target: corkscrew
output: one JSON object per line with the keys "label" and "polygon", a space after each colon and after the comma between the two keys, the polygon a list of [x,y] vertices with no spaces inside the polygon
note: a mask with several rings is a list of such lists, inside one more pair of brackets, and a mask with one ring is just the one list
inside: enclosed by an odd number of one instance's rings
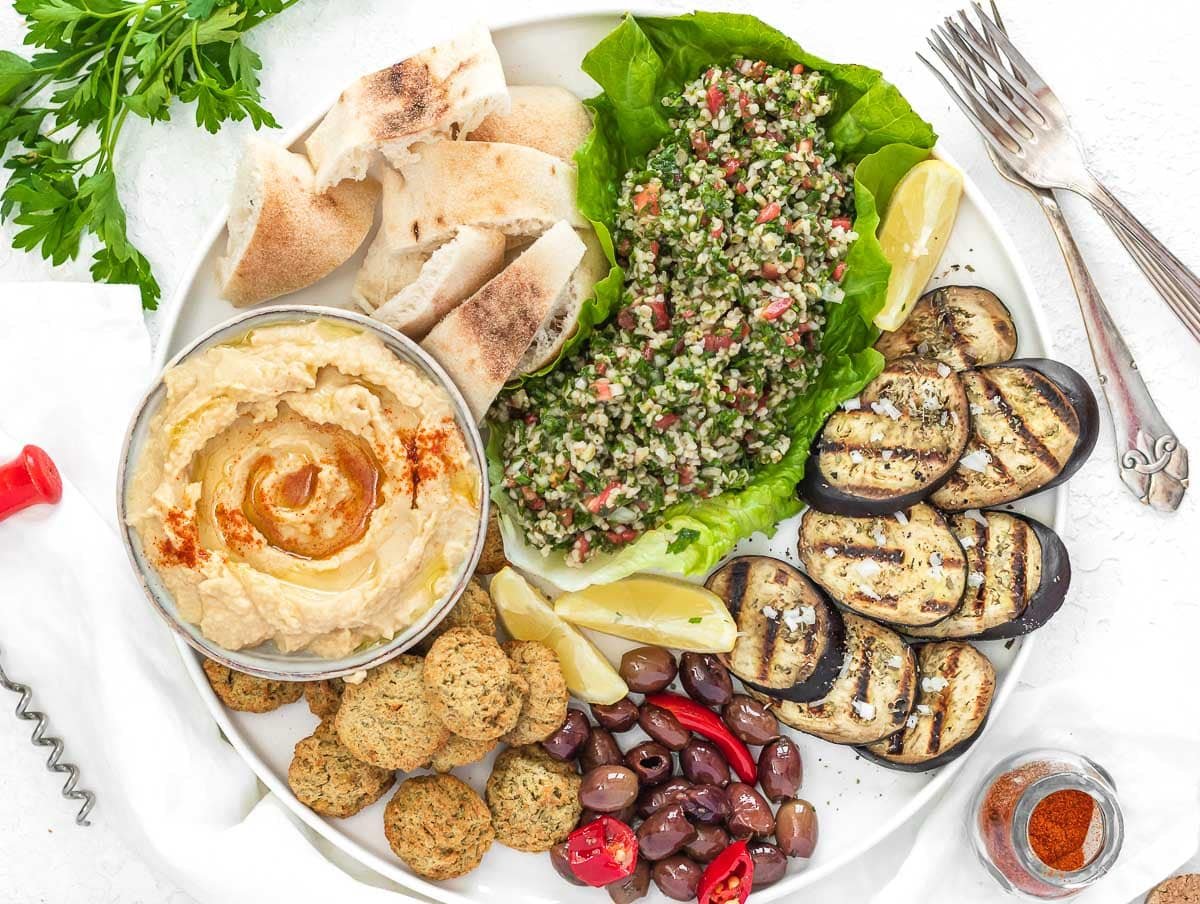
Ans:
{"label": "corkscrew", "polygon": [[31,743],[36,746],[50,749],[45,765],[49,772],[67,775],[61,793],[64,798],[82,802],[75,818],[76,825],[87,826],[91,823],[87,818],[95,803],[95,795],[90,791],[77,788],[79,777],[79,768],[73,764],[60,761],[64,751],[63,741],[58,737],[46,735],[48,720],[45,714],[29,708],[32,698],[32,691],[29,686],[11,680],[0,663],[0,686],[20,696],[15,708],[17,718],[35,723],[31,736]]}

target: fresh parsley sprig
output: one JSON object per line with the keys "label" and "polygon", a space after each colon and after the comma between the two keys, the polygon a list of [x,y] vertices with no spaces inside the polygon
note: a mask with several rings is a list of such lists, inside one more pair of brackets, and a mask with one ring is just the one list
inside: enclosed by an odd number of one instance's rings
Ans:
{"label": "fresh parsley sprig", "polygon": [[95,234],[99,246],[92,259],[91,275],[98,281],[139,285],[144,308],[155,308],[162,292],[145,257],[127,238],[126,218],[116,187],[115,154],[119,136],[129,114],[153,121],[167,121],[174,98],[195,106],[196,124],[215,133],[225,121],[249,119],[255,128],[278,126],[259,101],[260,57],[243,42],[244,34],[299,0],[13,0],[28,27],[25,43],[39,49],[29,60],[9,51],[0,51],[0,157],[11,174],[0,198],[0,217],[23,227],[13,238],[14,248],[39,252],[55,265],[77,257],[84,234]]}

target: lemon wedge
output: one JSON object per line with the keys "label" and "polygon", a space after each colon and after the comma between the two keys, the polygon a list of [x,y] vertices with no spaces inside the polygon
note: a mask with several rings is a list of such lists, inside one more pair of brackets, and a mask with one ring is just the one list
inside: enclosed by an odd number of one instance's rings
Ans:
{"label": "lemon wedge", "polygon": [[892,267],[885,304],[873,321],[880,330],[894,331],[902,325],[936,268],[955,221],[963,187],[963,178],[960,171],[940,160],[930,159],[915,166],[903,177],[894,190],[878,236],[882,250]]}
{"label": "lemon wedge", "polygon": [[566,684],[574,696],[587,703],[612,704],[628,695],[628,687],[605,656],[575,628],[557,615],[546,598],[511,567],[505,567],[493,577],[489,590],[507,632],[517,640],[540,642],[550,647],[558,655]]}
{"label": "lemon wedge", "polygon": [[636,576],[607,584],[596,585],[561,596],[555,601],[555,612],[568,621],[605,633],[645,643],[700,652],[725,652],[732,649],[736,641],[737,627],[722,599],[701,585],[655,576]]}

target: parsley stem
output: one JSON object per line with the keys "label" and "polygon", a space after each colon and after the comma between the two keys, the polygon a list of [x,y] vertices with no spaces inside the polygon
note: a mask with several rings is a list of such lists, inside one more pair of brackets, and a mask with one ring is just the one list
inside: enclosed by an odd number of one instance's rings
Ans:
{"label": "parsley stem", "polygon": [[148,2],[139,8],[126,32],[117,54],[117,58],[113,64],[112,83],[108,111],[104,127],[101,131],[102,151],[98,168],[111,161],[117,133],[110,130],[116,113],[120,90],[122,83],[123,62],[131,40],[138,30],[152,2]]}

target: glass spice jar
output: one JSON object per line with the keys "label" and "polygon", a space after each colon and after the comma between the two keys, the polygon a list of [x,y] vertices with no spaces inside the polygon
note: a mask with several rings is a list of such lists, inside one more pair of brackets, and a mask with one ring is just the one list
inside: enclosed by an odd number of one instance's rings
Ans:
{"label": "glass spice jar", "polygon": [[968,810],[969,829],[977,854],[992,876],[1011,894],[1037,900],[1056,900],[1074,895],[1106,875],[1118,856],[1123,840],[1123,821],[1113,780],[1103,768],[1082,755],[1058,750],[1036,749],[1013,755],[1003,760],[985,777]]}

